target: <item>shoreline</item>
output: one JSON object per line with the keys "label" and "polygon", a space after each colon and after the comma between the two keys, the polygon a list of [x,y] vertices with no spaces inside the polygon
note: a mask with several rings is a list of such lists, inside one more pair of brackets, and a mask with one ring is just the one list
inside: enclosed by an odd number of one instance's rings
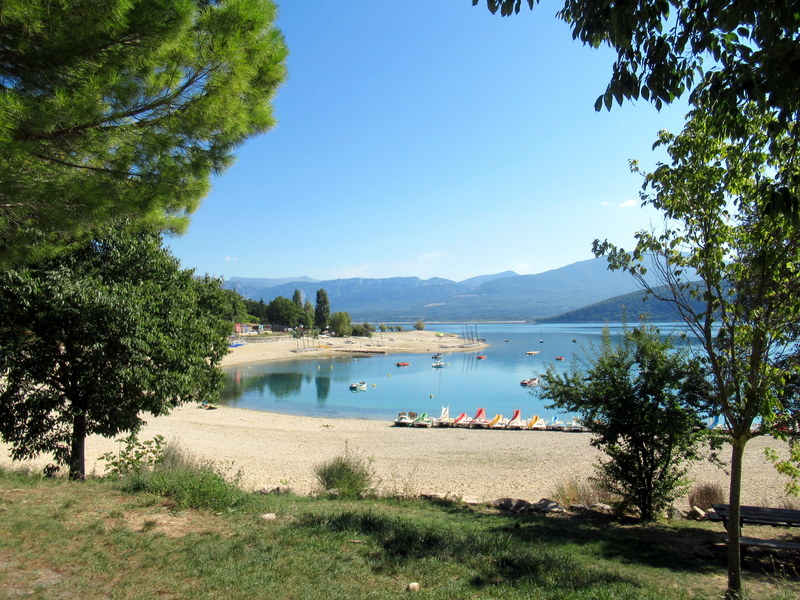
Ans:
{"label": "shoreline", "polygon": [[222,361],[220,366],[225,367],[249,363],[336,356],[358,355],[366,353],[379,354],[422,354],[428,352],[452,353],[473,351],[488,347],[488,343],[464,341],[459,335],[425,330],[421,331],[412,330],[399,332],[375,332],[372,338],[353,337],[345,338],[325,337],[321,336],[316,340],[299,340],[290,336],[270,337],[245,337],[236,340],[244,345],[232,348]]}
{"label": "shoreline", "polygon": [[[471,502],[490,501],[500,497],[519,498],[534,502],[553,495],[560,486],[589,481],[602,454],[592,446],[590,433],[392,427],[390,421],[358,418],[301,416],[222,406],[215,410],[201,410],[193,402],[160,417],[144,416],[147,423],[138,434],[141,441],[160,435],[201,459],[211,461],[231,476],[239,474],[241,487],[250,490],[282,486],[304,495],[316,492],[315,467],[342,454],[346,449],[369,460],[378,480],[378,489],[384,494],[456,496]],[[321,338],[318,349],[297,352],[299,341],[287,336],[233,347],[223,361],[223,367],[258,362],[345,355],[360,351],[378,351],[388,353],[467,352],[483,348],[488,344],[465,344],[458,336],[427,331],[409,331],[377,334],[372,338]],[[788,455],[786,444],[765,436],[752,439],[745,450],[742,504],[781,506],[798,499],[785,496],[785,480],[764,457],[764,448],[775,447],[783,458]],[[99,455],[118,452],[120,435],[112,439],[90,436],[86,445],[86,473],[101,475],[105,469]],[[688,474],[694,484],[715,483],[727,490],[728,478],[723,470],[706,461],[692,465]],[[39,471],[53,459],[45,454],[34,460],[15,463]],[[0,465],[13,466],[7,445],[0,442]],[[685,495],[675,505],[688,509]],[[726,446],[722,457],[727,464],[729,451]]]}
{"label": "shoreline", "polygon": [[[387,421],[297,416],[223,406],[215,410],[203,410],[192,404],[181,406],[168,415],[150,418],[139,434],[140,441],[160,435],[201,459],[211,461],[232,477],[239,473],[241,487],[250,490],[282,486],[304,496],[317,491],[314,468],[347,451],[368,459],[379,483],[377,488],[384,494],[456,496],[471,502],[490,501],[500,497],[520,498],[534,502],[553,495],[561,485],[587,482],[601,453],[590,445],[591,434],[541,431],[495,431],[453,428],[416,428],[394,427]],[[751,439],[745,452],[742,504],[783,506],[787,498],[783,488],[785,481],[764,458],[764,448],[770,446],[785,455],[785,445],[769,437]],[[86,447],[86,469],[89,474],[102,475],[104,467],[99,455],[119,450],[117,441],[90,435]],[[689,475],[694,484],[717,483],[726,491],[728,478],[723,470],[705,461],[692,465]],[[40,471],[52,458],[43,456],[20,464]],[[11,467],[6,445],[0,444],[4,451],[0,463]],[[675,503],[681,508],[688,508],[685,495]]]}

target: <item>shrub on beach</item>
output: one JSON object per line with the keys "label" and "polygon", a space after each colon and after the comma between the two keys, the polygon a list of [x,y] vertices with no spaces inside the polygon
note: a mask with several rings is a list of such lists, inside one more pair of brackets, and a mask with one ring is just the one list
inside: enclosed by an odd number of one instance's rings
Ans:
{"label": "shrub on beach", "polygon": [[717,483],[705,483],[695,486],[692,490],[688,497],[690,507],[695,506],[703,510],[707,510],[715,504],[721,504],[726,502],[726,494],[723,486]]}
{"label": "shrub on beach", "polygon": [[373,492],[376,478],[372,465],[372,460],[356,454],[350,451],[346,444],[343,453],[336,457],[319,465],[315,469],[315,475],[322,489],[326,492],[336,491],[339,496],[347,498],[360,498]]}
{"label": "shrub on beach", "polygon": [[613,505],[617,503],[620,499],[619,495],[612,494],[607,491],[595,480],[582,481],[575,479],[569,479],[558,484],[553,495],[554,500],[563,506],[571,506],[575,505],[588,506],[598,503]]}
{"label": "shrub on beach", "polygon": [[147,492],[167,497],[174,501],[178,509],[194,508],[221,511],[243,504],[250,496],[238,486],[239,476],[227,477],[212,461],[203,461],[172,443],[167,443],[164,448],[162,457],[152,468],[134,470],[123,476],[120,483],[123,490],[131,492]]}

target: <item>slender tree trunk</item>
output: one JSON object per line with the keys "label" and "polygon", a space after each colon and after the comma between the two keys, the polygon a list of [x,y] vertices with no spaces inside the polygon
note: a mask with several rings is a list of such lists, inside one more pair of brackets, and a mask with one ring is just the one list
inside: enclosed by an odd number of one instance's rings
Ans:
{"label": "slender tree trunk", "polygon": [[741,535],[740,512],[740,506],[742,471],[742,467],[744,448],[748,438],[744,436],[737,436],[732,441],[731,472],[730,476],[728,538],[728,587],[726,593],[726,600],[740,600],[742,596],[741,561],[741,548],[740,541]]}
{"label": "slender tree trunk", "polygon": [[75,416],[73,423],[73,428],[71,446],[71,450],[69,460],[69,478],[72,480],[85,480],[85,449],[86,427],[86,416],[81,410]]}

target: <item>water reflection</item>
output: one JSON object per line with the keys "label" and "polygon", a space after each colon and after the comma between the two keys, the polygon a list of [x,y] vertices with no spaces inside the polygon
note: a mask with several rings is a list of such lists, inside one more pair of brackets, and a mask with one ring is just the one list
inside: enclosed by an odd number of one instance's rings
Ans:
{"label": "water reflection", "polygon": [[331,377],[319,376],[315,378],[316,394],[317,401],[320,406],[324,406],[329,396],[331,387]]}

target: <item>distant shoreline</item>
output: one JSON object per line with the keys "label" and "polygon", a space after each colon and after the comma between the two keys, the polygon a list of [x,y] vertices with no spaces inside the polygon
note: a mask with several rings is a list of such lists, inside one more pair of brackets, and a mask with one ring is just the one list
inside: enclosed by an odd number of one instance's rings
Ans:
{"label": "distant shoreline", "polygon": [[[380,352],[385,354],[438,352],[445,353],[473,351],[488,347],[487,343],[469,343],[456,334],[424,330],[412,330],[399,332],[376,332],[371,338],[361,337],[340,338],[336,337],[321,337],[317,339],[303,342],[290,336],[270,338],[258,338],[248,341],[247,337],[241,338],[245,345],[232,348],[222,361],[223,367],[249,363],[331,356],[354,355]],[[313,346],[303,346],[309,343]]]}

